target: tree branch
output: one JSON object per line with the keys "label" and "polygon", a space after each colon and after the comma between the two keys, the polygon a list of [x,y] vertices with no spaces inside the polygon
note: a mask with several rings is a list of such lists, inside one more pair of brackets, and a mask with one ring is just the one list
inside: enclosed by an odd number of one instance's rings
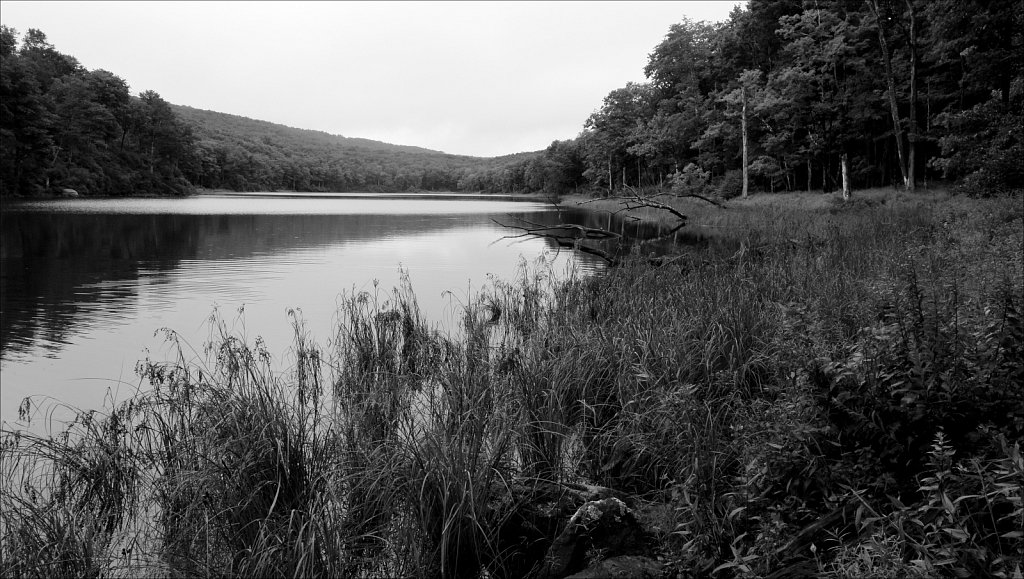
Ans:
{"label": "tree branch", "polygon": [[610,266],[618,264],[618,258],[612,254],[603,250],[583,244],[583,241],[590,240],[598,241],[621,238],[619,234],[600,228],[593,228],[580,225],[560,223],[553,225],[538,224],[522,218],[514,218],[525,225],[509,225],[493,219],[491,221],[505,228],[520,230],[520,234],[504,236],[500,239],[517,239],[529,237],[550,239],[556,243],[558,247],[573,249],[604,259]]}
{"label": "tree branch", "polygon": [[[520,223],[515,225],[504,224],[492,218],[492,222],[505,228],[518,230],[520,234],[506,235],[501,239],[518,239],[531,237],[551,239],[560,247],[570,248],[602,258],[611,265],[616,265],[619,260],[617,256],[601,249],[584,244],[583,241],[604,241],[614,239],[621,239],[621,235],[603,228],[586,227],[582,225],[562,223],[551,225],[538,224],[522,218],[512,218]],[[657,199],[662,197],[679,198],[693,197],[724,209],[724,205],[717,201],[701,195],[692,193],[686,194],[661,193],[644,196],[631,187],[625,187],[626,194],[603,198],[617,200],[621,206],[619,210],[605,212],[614,215],[642,208],[649,208],[666,212],[676,218],[677,222],[666,232],[641,242],[656,241],[672,237],[687,224],[688,216],[670,205]],[[597,198],[577,202],[578,206],[598,201]],[[672,260],[659,259],[651,262],[667,263]],[[638,217],[626,214],[627,218],[638,221]]]}

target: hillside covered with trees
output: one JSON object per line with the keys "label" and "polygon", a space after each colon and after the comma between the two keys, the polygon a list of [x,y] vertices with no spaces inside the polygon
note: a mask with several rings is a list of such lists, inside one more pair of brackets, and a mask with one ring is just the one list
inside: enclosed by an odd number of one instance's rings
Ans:
{"label": "hillside covered with trees", "polygon": [[508,191],[525,189],[523,184],[503,183],[501,173],[504,166],[536,155],[524,154],[490,159],[450,154],[418,147],[398,145],[295,128],[233,115],[174,105],[177,116],[194,132],[193,158],[186,175],[195,186],[243,191],[274,190],[314,191],[364,191],[387,192],[415,190],[438,191],[475,190]]}
{"label": "hillside covered with trees", "polygon": [[106,70],[87,70],[72,56],[59,52],[39,29],[31,29],[20,39],[17,31],[4,25],[0,30],[0,145],[0,196],[50,194],[69,187],[84,195],[182,195],[198,187],[248,191],[271,190],[320,191],[373,191],[388,192],[414,190],[506,192],[543,189],[543,182],[525,181],[521,170],[517,173],[506,169],[538,155],[527,153],[491,158],[452,155],[419,147],[396,145],[294,128],[243,117],[170,104],[152,90],[132,95],[125,80]]}

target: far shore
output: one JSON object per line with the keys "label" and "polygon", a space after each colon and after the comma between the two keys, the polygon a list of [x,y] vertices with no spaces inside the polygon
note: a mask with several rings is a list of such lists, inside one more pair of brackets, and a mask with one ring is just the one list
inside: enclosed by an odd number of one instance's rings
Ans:
{"label": "far shore", "polygon": [[359,191],[351,192],[302,192],[290,190],[243,192],[224,189],[214,189],[196,188],[195,196],[213,196],[264,197],[330,198],[361,197],[392,198],[410,198],[475,199],[496,199],[541,201],[550,200],[547,196],[540,194],[502,194],[481,192],[428,191],[382,192]]}

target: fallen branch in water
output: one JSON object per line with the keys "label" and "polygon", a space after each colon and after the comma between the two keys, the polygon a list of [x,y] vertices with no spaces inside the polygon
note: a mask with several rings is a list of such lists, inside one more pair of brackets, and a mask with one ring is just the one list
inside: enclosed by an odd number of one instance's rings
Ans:
{"label": "fallen branch in water", "polygon": [[505,224],[493,219],[494,223],[506,228],[520,230],[520,234],[503,236],[502,239],[517,239],[529,237],[551,239],[560,247],[574,249],[603,259],[610,265],[618,264],[618,259],[610,253],[600,249],[582,244],[583,240],[593,240],[597,241],[621,238],[619,234],[600,228],[595,228],[574,224],[561,223],[553,225],[538,224],[521,218],[517,218],[523,225],[513,225]]}
{"label": "fallen branch in water", "polygon": [[[573,224],[561,223],[553,225],[544,225],[518,219],[523,225],[510,225],[491,220],[503,227],[520,230],[519,234],[506,236],[502,239],[513,239],[531,237],[551,239],[560,247],[570,248],[602,258],[610,265],[616,265],[620,258],[603,250],[583,244],[584,240],[599,241],[621,238],[621,235],[602,228],[596,228]],[[628,186],[624,188],[625,194],[602,198],[601,200],[617,200],[622,208],[607,213],[614,215],[626,212],[625,217],[638,222],[640,218],[627,214],[632,210],[647,208],[668,212],[678,221],[665,232],[640,243],[646,243],[670,238],[687,224],[688,216],[672,206],[658,199],[665,198],[696,198],[725,209],[722,203],[699,194],[691,193],[680,194],[667,192],[650,195],[643,195],[636,189]],[[673,260],[653,259],[650,262],[658,264],[667,263]],[[591,200],[582,201],[577,204],[582,205],[600,200],[596,198]]]}

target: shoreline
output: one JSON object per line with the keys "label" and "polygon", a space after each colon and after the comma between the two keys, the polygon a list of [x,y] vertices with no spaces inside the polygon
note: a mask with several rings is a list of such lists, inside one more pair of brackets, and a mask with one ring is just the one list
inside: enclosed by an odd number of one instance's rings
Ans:
{"label": "shoreline", "polygon": [[[723,207],[718,207],[696,198],[682,198],[669,195],[659,197],[658,201],[670,206],[687,216],[687,228],[698,227],[718,227],[724,222],[736,221],[740,214],[754,212],[771,212],[783,210],[812,211],[832,211],[860,205],[879,205],[909,203],[915,204],[939,202],[950,199],[950,194],[946,188],[921,189],[914,193],[907,193],[888,188],[871,188],[854,191],[849,202],[843,203],[840,191],[830,193],[798,191],[772,193],[764,192],[751,193],[746,199],[738,197],[726,200],[716,199]],[[677,218],[666,210],[650,207],[624,208],[624,200],[616,197],[594,197],[578,194],[569,194],[559,198],[558,206],[587,208],[598,212],[613,213],[648,224],[674,224]]]}
{"label": "shoreline", "polygon": [[465,199],[484,200],[489,199],[519,201],[552,202],[551,196],[537,193],[519,194],[441,191],[407,192],[376,192],[362,191],[340,192],[301,192],[284,190],[243,192],[224,189],[211,189],[197,188],[193,193],[186,195],[154,195],[150,194],[125,196],[95,195],[84,196],[38,195],[27,196],[13,195],[0,198],[0,203],[27,201],[72,200],[147,199],[206,197],[216,196],[265,198],[269,197],[286,198],[367,198],[390,199],[424,198],[431,199]]}

